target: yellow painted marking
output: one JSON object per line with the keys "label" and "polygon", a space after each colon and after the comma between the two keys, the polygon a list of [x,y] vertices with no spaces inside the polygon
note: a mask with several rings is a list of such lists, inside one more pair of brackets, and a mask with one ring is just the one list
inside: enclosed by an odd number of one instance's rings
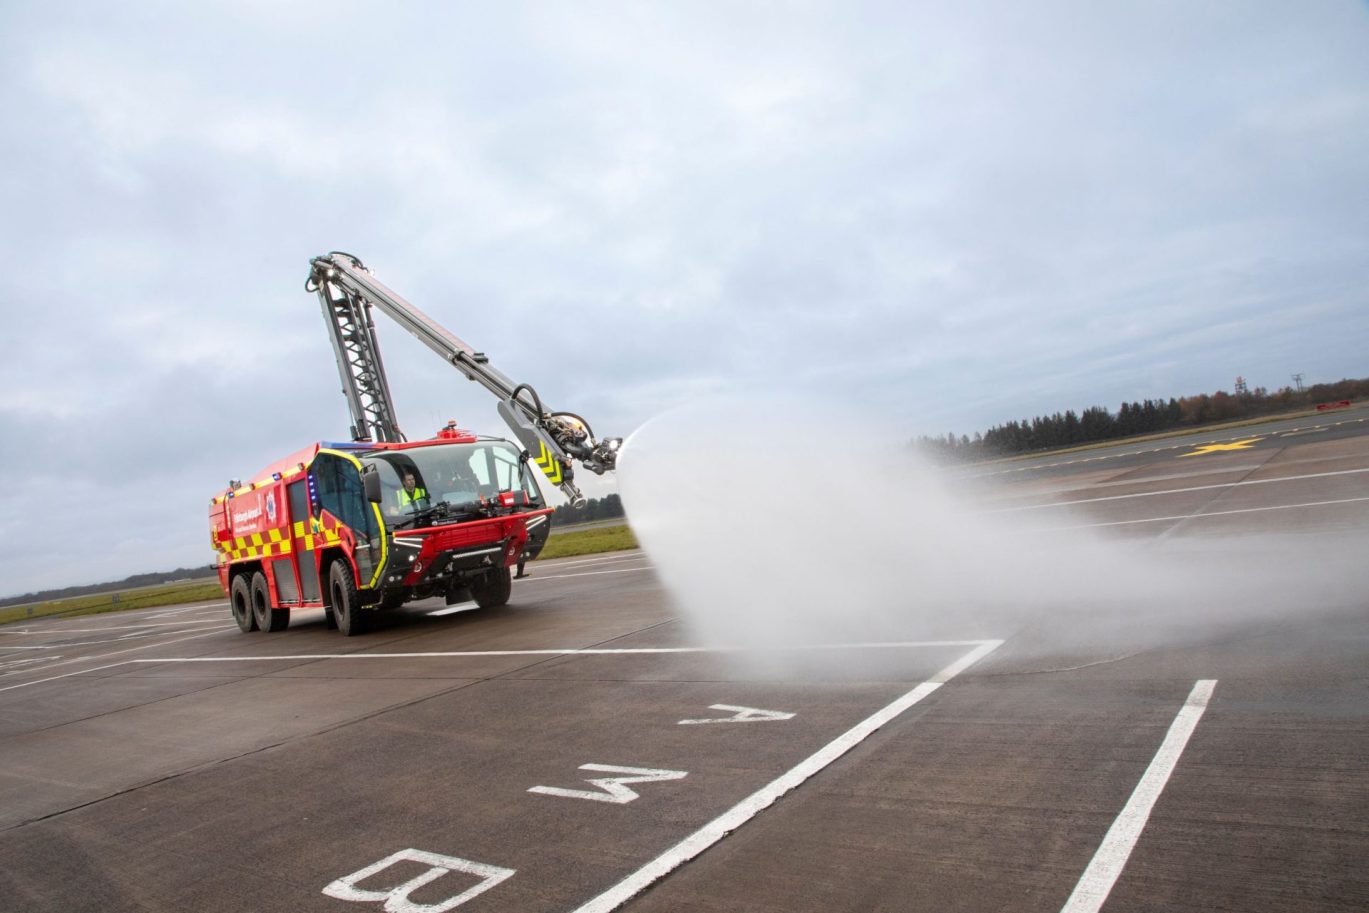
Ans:
{"label": "yellow painted marking", "polygon": [[1179,454],[1180,458],[1197,455],[1203,455],[1211,453],[1250,449],[1254,443],[1264,439],[1261,436],[1247,439],[1225,443],[1201,445],[1189,453]]}
{"label": "yellow painted marking", "polygon": [[560,484],[562,477],[562,468],[559,461],[549,450],[544,442],[539,442],[540,453],[535,462],[552,484]]}

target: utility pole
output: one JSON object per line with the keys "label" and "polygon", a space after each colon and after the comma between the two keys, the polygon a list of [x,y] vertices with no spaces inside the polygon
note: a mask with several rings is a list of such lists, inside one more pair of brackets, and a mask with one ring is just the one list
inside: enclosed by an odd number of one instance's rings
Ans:
{"label": "utility pole", "polygon": [[1292,378],[1296,385],[1297,392],[1301,393],[1304,392],[1303,379],[1304,375],[1301,373],[1294,373]]}

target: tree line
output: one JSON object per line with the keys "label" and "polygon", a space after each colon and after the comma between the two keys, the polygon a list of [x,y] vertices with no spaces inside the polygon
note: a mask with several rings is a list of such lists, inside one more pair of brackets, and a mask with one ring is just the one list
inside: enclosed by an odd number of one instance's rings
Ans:
{"label": "tree line", "polygon": [[152,572],[135,574],[118,581],[53,589],[0,598],[0,607],[38,602],[44,602],[73,597],[154,585],[182,580],[212,578],[215,573],[215,566],[211,564],[162,572]]}
{"label": "tree line", "polygon": [[1193,427],[1308,408],[1321,404],[1369,397],[1369,379],[1346,379],[1333,383],[1316,384],[1299,391],[1287,386],[1271,393],[1264,386],[1237,393],[1218,392],[1184,397],[1123,403],[1115,413],[1101,406],[1008,422],[970,436],[950,433],[943,437],[921,436],[913,442],[920,449],[964,459],[996,457],[1105,441],[1124,437]]}
{"label": "tree line", "polygon": [[567,503],[556,507],[552,515],[553,526],[574,524],[592,521],[625,517],[625,513],[620,496],[616,493],[611,493],[602,498],[590,498],[582,508],[575,508]]}

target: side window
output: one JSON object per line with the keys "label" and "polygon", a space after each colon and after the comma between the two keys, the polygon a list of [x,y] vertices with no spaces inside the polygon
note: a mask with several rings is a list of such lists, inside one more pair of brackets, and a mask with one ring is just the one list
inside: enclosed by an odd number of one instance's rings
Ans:
{"label": "side window", "polygon": [[510,491],[515,490],[519,487],[521,463],[519,456],[506,448],[496,448],[492,450],[497,483],[501,491]]}
{"label": "side window", "polygon": [[477,449],[472,452],[468,462],[473,473],[483,488],[492,485],[489,464],[487,453],[484,449]]}
{"label": "side window", "polygon": [[536,476],[533,472],[528,464],[524,463],[521,470],[522,486],[530,501],[540,503],[542,498],[539,486],[536,480]]}
{"label": "side window", "polygon": [[535,486],[528,486],[524,466],[519,453],[511,448],[503,446],[486,446],[473,451],[469,459],[469,465],[486,493],[491,495],[498,491],[516,491],[521,487],[528,491],[530,497],[537,497],[538,491]]}
{"label": "side window", "polygon": [[332,513],[362,538],[372,538],[377,532],[373,513],[365,499],[363,483],[357,470],[351,463],[328,454],[321,454],[315,461],[314,468],[321,507]]}

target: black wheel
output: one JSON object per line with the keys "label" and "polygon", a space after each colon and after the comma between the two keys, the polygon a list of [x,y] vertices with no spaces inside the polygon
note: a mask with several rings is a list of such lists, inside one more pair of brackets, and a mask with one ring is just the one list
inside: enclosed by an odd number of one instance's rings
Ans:
{"label": "black wheel", "polygon": [[235,574],[230,585],[230,603],[232,614],[241,631],[248,633],[259,629],[252,610],[250,588],[248,577],[243,574]]}
{"label": "black wheel", "polygon": [[487,609],[505,605],[510,600],[512,580],[509,568],[505,567],[491,571],[477,581],[473,581],[470,588],[474,598],[480,608]]}
{"label": "black wheel", "polygon": [[358,590],[350,568],[345,560],[337,559],[330,565],[329,575],[330,611],[334,618],[337,630],[346,636],[354,636],[363,633],[365,625],[365,615],[360,611]]}
{"label": "black wheel", "polygon": [[258,571],[253,574],[250,588],[252,611],[256,627],[265,632],[274,632],[283,630],[288,626],[289,609],[277,609],[272,606],[268,583],[264,573]]}

